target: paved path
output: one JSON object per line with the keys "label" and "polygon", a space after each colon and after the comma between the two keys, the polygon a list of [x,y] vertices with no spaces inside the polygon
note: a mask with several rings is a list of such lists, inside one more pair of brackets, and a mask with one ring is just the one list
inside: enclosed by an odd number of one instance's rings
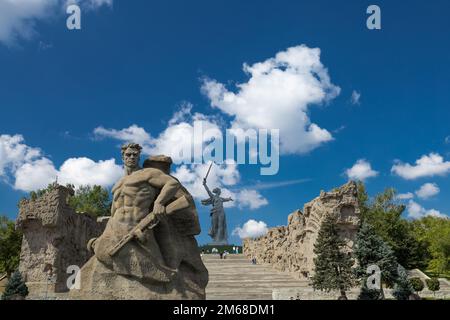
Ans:
{"label": "paved path", "polygon": [[258,265],[254,265],[243,254],[233,255],[228,255],[226,259],[220,259],[218,255],[207,254],[203,256],[203,260],[209,272],[209,283],[206,289],[206,295],[208,300],[216,300],[220,299],[229,300],[253,300],[257,299],[272,300],[272,292],[273,288],[298,288],[308,286],[307,282],[295,279],[289,274],[277,271],[268,266]]}

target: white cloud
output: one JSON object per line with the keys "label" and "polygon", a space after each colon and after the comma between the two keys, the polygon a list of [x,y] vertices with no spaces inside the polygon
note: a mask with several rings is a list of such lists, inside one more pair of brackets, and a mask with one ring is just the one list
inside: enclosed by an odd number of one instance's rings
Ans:
{"label": "white cloud", "polygon": [[398,200],[407,200],[412,199],[414,198],[414,194],[410,192],[407,193],[399,194],[394,197]]}
{"label": "white cloud", "polygon": [[[185,102],[169,121],[167,128],[160,133],[155,139],[144,128],[134,125],[120,130],[98,127],[93,131],[97,138],[109,137],[124,142],[136,142],[143,146],[143,153],[147,155],[164,154],[172,157],[175,165],[179,164],[174,170],[173,175],[178,178],[196,199],[204,199],[208,196],[202,184],[210,163],[190,164],[193,153],[188,151],[205,146],[212,138],[223,137],[218,123],[212,118],[199,113],[192,114],[192,105]],[[208,177],[208,185],[211,189],[217,187],[221,188],[223,197],[232,197],[234,201],[225,203],[225,207],[234,207],[256,209],[269,203],[263,196],[256,191],[250,189],[236,192],[229,189],[240,181],[240,175],[237,164],[232,160],[228,159],[222,164],[213,166]],[[193,127],[201,127],[202,134],[196,135]],[[181,164],[183,161],[188,164]]]}
{"label": "white cloud", "polygon": [[42,158],[28,163],[26,163],[19,167],[15,173],[15,180],[14,189],[20,190],[28,192],[47,187],[51,183],[55,180],[58,175],[58,172],[55,168],[53,164],[50,160],[46,158]]}
{"label": "white cloud", "polygon": [[85,157],[79,158],[71,158],[65,161],[60,168],[58,174],[58,180],[63,184],[71,183],[76,186],[87,185],[100,185],[106,187],[112,186],[118,180],[123,176],[123,171],[122,166],[116,164],[115,159],[105,160],[101,160],[97,162]]}
{"label": "white cloud", "polygon": [[238,235],[241,239],[252,238],[256,238],[265,235],[268,231],[267,225],[266,223],[262,221],[258,221],[251,219],[244,224],[242,228],[238,227],[233,230],[232,235]]}
{"label": "white cloud", "polygon": [[83,5],[91,9],[97,9],[103,6],[110,7],[114,6],[113,5],[113,0],[77,0],[77,3],[81,3],[81,5]]}
{"label": "white cloud", "polygon": [[364,159],[360,159],[354,164],[352,168],[346,170],[345,172],[349,179],[354,180],[358,180],[363,181],[369,178],[378,176],[378,172],[373,170],[370,163]]}
{"label": "white cloud", "polygon": [[260,194],[255,190],[242,189],[236,196],[240,207],[248,207],[253,210],[259,208],[268,204],[268,201]]}
{"label": "white cloud", "polygon": [[120,130],[112,129],[106,129],[100,126],[94,129],[94,133],[95,137],[100,139],[106,137],[115,139],[124,142],[132,142],[139,143],[143,148],[143,153],[147,155],[164,154],[172,157],[173,162],[180,165],[182,162],[191,163],[191,159],[194,155],[193,150],[197,149],[204,150],[207,143],[214,138],[218,138],[222,139],[222,133],[220,128],[216,121],[212,118],[199,113],[191,113],[191,104],[184,104],[179,111],[175,113],[168,123],[168,127],[155,138],[150,135],[145,129],[134,124],[129,127]]}
{"label": "white cloud", "polygon": [[76,1],[56,0],[0,0],[0,41],[8,45],[12,45],[19,39],[27,40],[33,37],[36,33],[35,26],[37,22],[49,19],[52,16],[65,14],[64,6],[70,3],[76,2],[85,8],[93,10],[105,5],[112,6],[114,0],[80,0]]}
{"label": "white cloud", "polygon": [[419,190],[415,191],[415,193],[419,198],[423,199],[427,199],[436,195],[440,192],[440,190],[437,184],[433,183],[426,183],[419,188]]}
{"label": "white cloud", "polygon": [[[203,199],[208,197],[208,196],[202,184],[203,178],[205,177],[209,167],[209,164],[195,164],[193,165],[182,165],[176,168],[172,175],[178,178],[194,197],[198,199]],[[232,186],[238,183],[240,176],[237,166],[234,162],[230,161],[219,166],[215,164],[212,168],[207,179],[208,186],[211,190],[216,187],[221,187],[224,198],[235,194],[225,188],[227,187]],[[232,201],[225,203],[229,206],[233,205]]]}
{"label": "white cloud", "polygon": [[100,185],[104,187],[110,187],[119,179],[123,176],[123,170],[121,166],[116,164],[114,159],[96,162],[88,158],[83,157],[81,158],[71,158],[65,161],[58,171],[52,162],[48,158],[43,158],[24,164],[18,168],[14,174],[15,178],[15,189],[28,192],[46,187],[49,183],[54,182],[57,177],[58,182],[63,185],[70,183],[77,187],[84,185]]}
{"label": "white cloud", "polygon": [[0,177],[5,178],[8,171],[13,172],[17,170],[17,168],[27,162],[33,161],[41,156],[41,150],[38,148],[33,148],[28,146],[24,143],[24,139],[22,135],[0,135]]}
{"label": "white cloud", "polygon": [[[211,118],[199,113],[195,113],[189,121],[176,122],[172,119],[169,123],[171,123],[159,136],[152,141],[152,145],[149,154],[163,154],[170,155],[175,163],[190,162],[194,154],[193,150],[204,150],[206,144],[214,138],[218,139],[222,139],[222,132],[218,124]],[[203,134],[194,134],[197,132],[201,132]]]}
{"label": "white cloud", "polygon": [[265,182],[261,182],[259,181],[251,185],[251,188],[255,190],[263,190],[279,188],[298,184],[305,183],[311,180],[312,179],[307,178],[305,179],[285,180],[285,181]]}
{"label": "white cloud", "polygon": [[447,136],[445,139],[445,143],[448,144],[450,144],[450,136]]}
{"label": "white cloud", "polygon": [[73,158],[66,160],[58,170],[50,159],[44,156],[39,148],[31,147],[25,144],[23,136],[19,135],[0,135],[0,177],[7,181],[14,178],[13,188],[27,192],[46,187],[50,183],[54,181],[58,176],[58,181],[63,184],[71,183],[78,187],[81,185],[100,185],[108,188],[124,174],[121,166],[116,164],[114,159],[96,162],[87,158]]}
{"label": "white cloud", "polygon": [[444,176],[450,172],[450,161],[444,161],[443,157],[436,153],[431,153],[428,155],[423,155],[420,159],[416,160],[415,165],[399,162],[394,165],[391,170],[393,173],[405,179],[409,180],[413,180],[419,178],[425,177],[440,176]]}
{"label": "white cloud", "polygon": [[355,90],[352,91],[351,100],[351,104],[354,105],[360,105],[360,103],[361,93],[360,93]]}
{"label": "white cloud", "polygon": [[115,139],[121,141],[125,143],[130,142],[138,143],[144,148],[143,153],[150,153],[152,139],[150,135],[145,130],[145,129],[134,124],[129,127],[120,130],[112,129],[106,129],[101,126],[94,129],[94,134],[97,139],[105,138],[110,138]]}
{"label": "white cloud", "polygon": [[412,218],[413,219],[419,219],[423,217],[430,216],[442,218],[449,218],[448,216],[442,213],[437,210],[433,209],[428,210],[423,207],[414,201],[410,200],[407,207],[408,213],[408,217]]}
{"label": "white cloud", "polygon": [[333,139],[331,133],[310,121],[308,110],[311,105],[325,103],[335,98],[340,93],[340,88],[332,84],[327,70],[320,61],[320,49],[316,48],[312,49],[302,45],[289,48],[285,51],[277,53],[275,57],[250,66],[245,63],[243,69],[251,78],[245,83],[238,84],[236,93],[229,91],[223,84],[211,79],[204,79],[201,91],[210,99],[211,106],[216,107],[227,114],[233,116],[232,128],[280,129],[281,151],[286,154],[306,153]]}
{"label": "white cloud", "polygon": [[[260,193],[255,190],[246,189],[236,192],[229,189],[240,181],[240,174],[237,169],[237,165],[232,161],[228,161],[220,166],[214,165],[209,174],[207,181],[208,186],[211,190],[216,187],[222,188],[222,197],[231,197],[235,201],[223,203],[227,207],[233,207],[237,205],[240,209],[247,208],[254,210],[268,204],[268,201]],[[209,198],[202,184],[203,179],[208,171],[209,164],[195,164],[193,165],[182,165],[176,168],[173,175],[178,178],[181,182],[197,200]]]}

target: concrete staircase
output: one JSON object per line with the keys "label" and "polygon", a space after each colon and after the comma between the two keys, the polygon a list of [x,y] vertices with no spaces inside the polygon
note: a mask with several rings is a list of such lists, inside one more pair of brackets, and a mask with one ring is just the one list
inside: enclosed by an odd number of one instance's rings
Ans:
{"label": "concrete staircase", "polygon": [[257,265],[253,265],[250,260],[241,254],[231,254],[227,255],[226,259],[220,259],[219,255],[208,254],[204,254],[202,258],[209,272],[209,283],[206,289],[206,295],[208,300],[259,300],[272,300],[272,292],[274,288],[300,288],[309,287],[306,281],[297,280],[287,273],[280,272],[273,269],[269,266]]}

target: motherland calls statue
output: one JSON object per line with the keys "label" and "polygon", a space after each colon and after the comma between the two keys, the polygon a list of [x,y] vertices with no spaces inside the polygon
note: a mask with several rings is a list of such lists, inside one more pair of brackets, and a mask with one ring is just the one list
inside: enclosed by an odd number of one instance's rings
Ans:
{"label": "motherland calls statue", "polygon": [[210,214],[211,220],[211,225],[210,229],[208,233],[213,240],[212,245],[227,245],[228,243],[227,226],[225,213],[223,205],[224,202],[233,201],[233,198],[223,198],[220,196],[221,192],[221,188],[214,188],[212,192],[210,190],[207,185],[207,177],[210,171],[212,164],[212,162],[210,166],[206,176],[203,180],[203,185],[209,196],[209,198],[201,201],[202,205],[212,205]]}
{"label": "motherland calls statue", "polygon": [[71,297],[78,299],[205,299],[205,290],[208,280],[208,272],[201,259],[197,242],[194,236],[201,233],[195,204],[192,197],[179,181],[169,174],[171,161],[170,157],[162,156],[152,157],[146,160],[143,169],[139,167],[141,147],[137,144],[130,143],[122,147],[122,156],[125,168],[125,176],[118,181],[112,190],[113,196],[111,215],[104,232],[101,236],[90,240],[88,246],[95,254],[80,270],[80,288],[71,290]]}

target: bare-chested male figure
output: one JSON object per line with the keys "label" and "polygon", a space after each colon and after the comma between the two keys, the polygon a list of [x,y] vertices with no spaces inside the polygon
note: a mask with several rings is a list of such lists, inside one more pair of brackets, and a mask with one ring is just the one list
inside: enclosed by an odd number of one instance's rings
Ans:
{"label": "bare-chested male figure", "polygon": [[[208,282],[208,272],[201,259],[195,236],[201,231],[193,198],[170,173],[170,158],[163,156],[151,157],[144,168],[140,168],[139,163],[141,149],[139,145],[130,143],[122,147],[122,156],[126,175],[120,179],[113,188],[113,200],[110,218],[103,233],[99,238],[90,240],[88,246],[95,253],[79,271],[80,290],[71,291],[71,297],[77,299],[206,299],[205,289]],[[184,198],[183,205],[175,206]],[[164,164],[164,168],[158,165]]]}
{"label": "bare-chested male figure", "polygon": [[167,235],[167,221],[165,215],[165,207],[171,199],[173,199],[180,187],[180,183],[172,177],[159,170],[151,168],[140,169],[139,164],[141,148],[138,144],[130,143],[122,147],[122,157],[125,168],[125,176],[119,180],[113,188],[113,199],[111,211],[111,217],[102,236],[94,241],[92,247],[96,256],[100,261],[120,274],[133,276],[152,281],[169,281],[177,273],[176,266],[170,266],[173,260],[174,250],[170,241],[165,241],[165,248],[161,248],[155,236],[155,230],[149,228],[139,237],[126,245],[114,256],[109,255],[110,249],[136,225],[151,212],[157,216],[159,223],[158,227],[160,231]]}
{"label": "bare-chested male figure", "polygon": [[[153,204],[152,212],[158,215],[163,215],[165,212],[165,206],[168,202],[176,193],[180,186],[179,182],[169,175],[162,173],[161,171],[147,168],[143,169],[139,168],[140,153],[142,148],[136,144],[129,144],[122,147],[122,156],[125,168],[125,176],[117,182],[113,189],[113,200],[111,212],[111,216],[121,222],[129,224],[135,224],[148,214]],[[155,200],[155,190],[161,190],[158,196]]]}

